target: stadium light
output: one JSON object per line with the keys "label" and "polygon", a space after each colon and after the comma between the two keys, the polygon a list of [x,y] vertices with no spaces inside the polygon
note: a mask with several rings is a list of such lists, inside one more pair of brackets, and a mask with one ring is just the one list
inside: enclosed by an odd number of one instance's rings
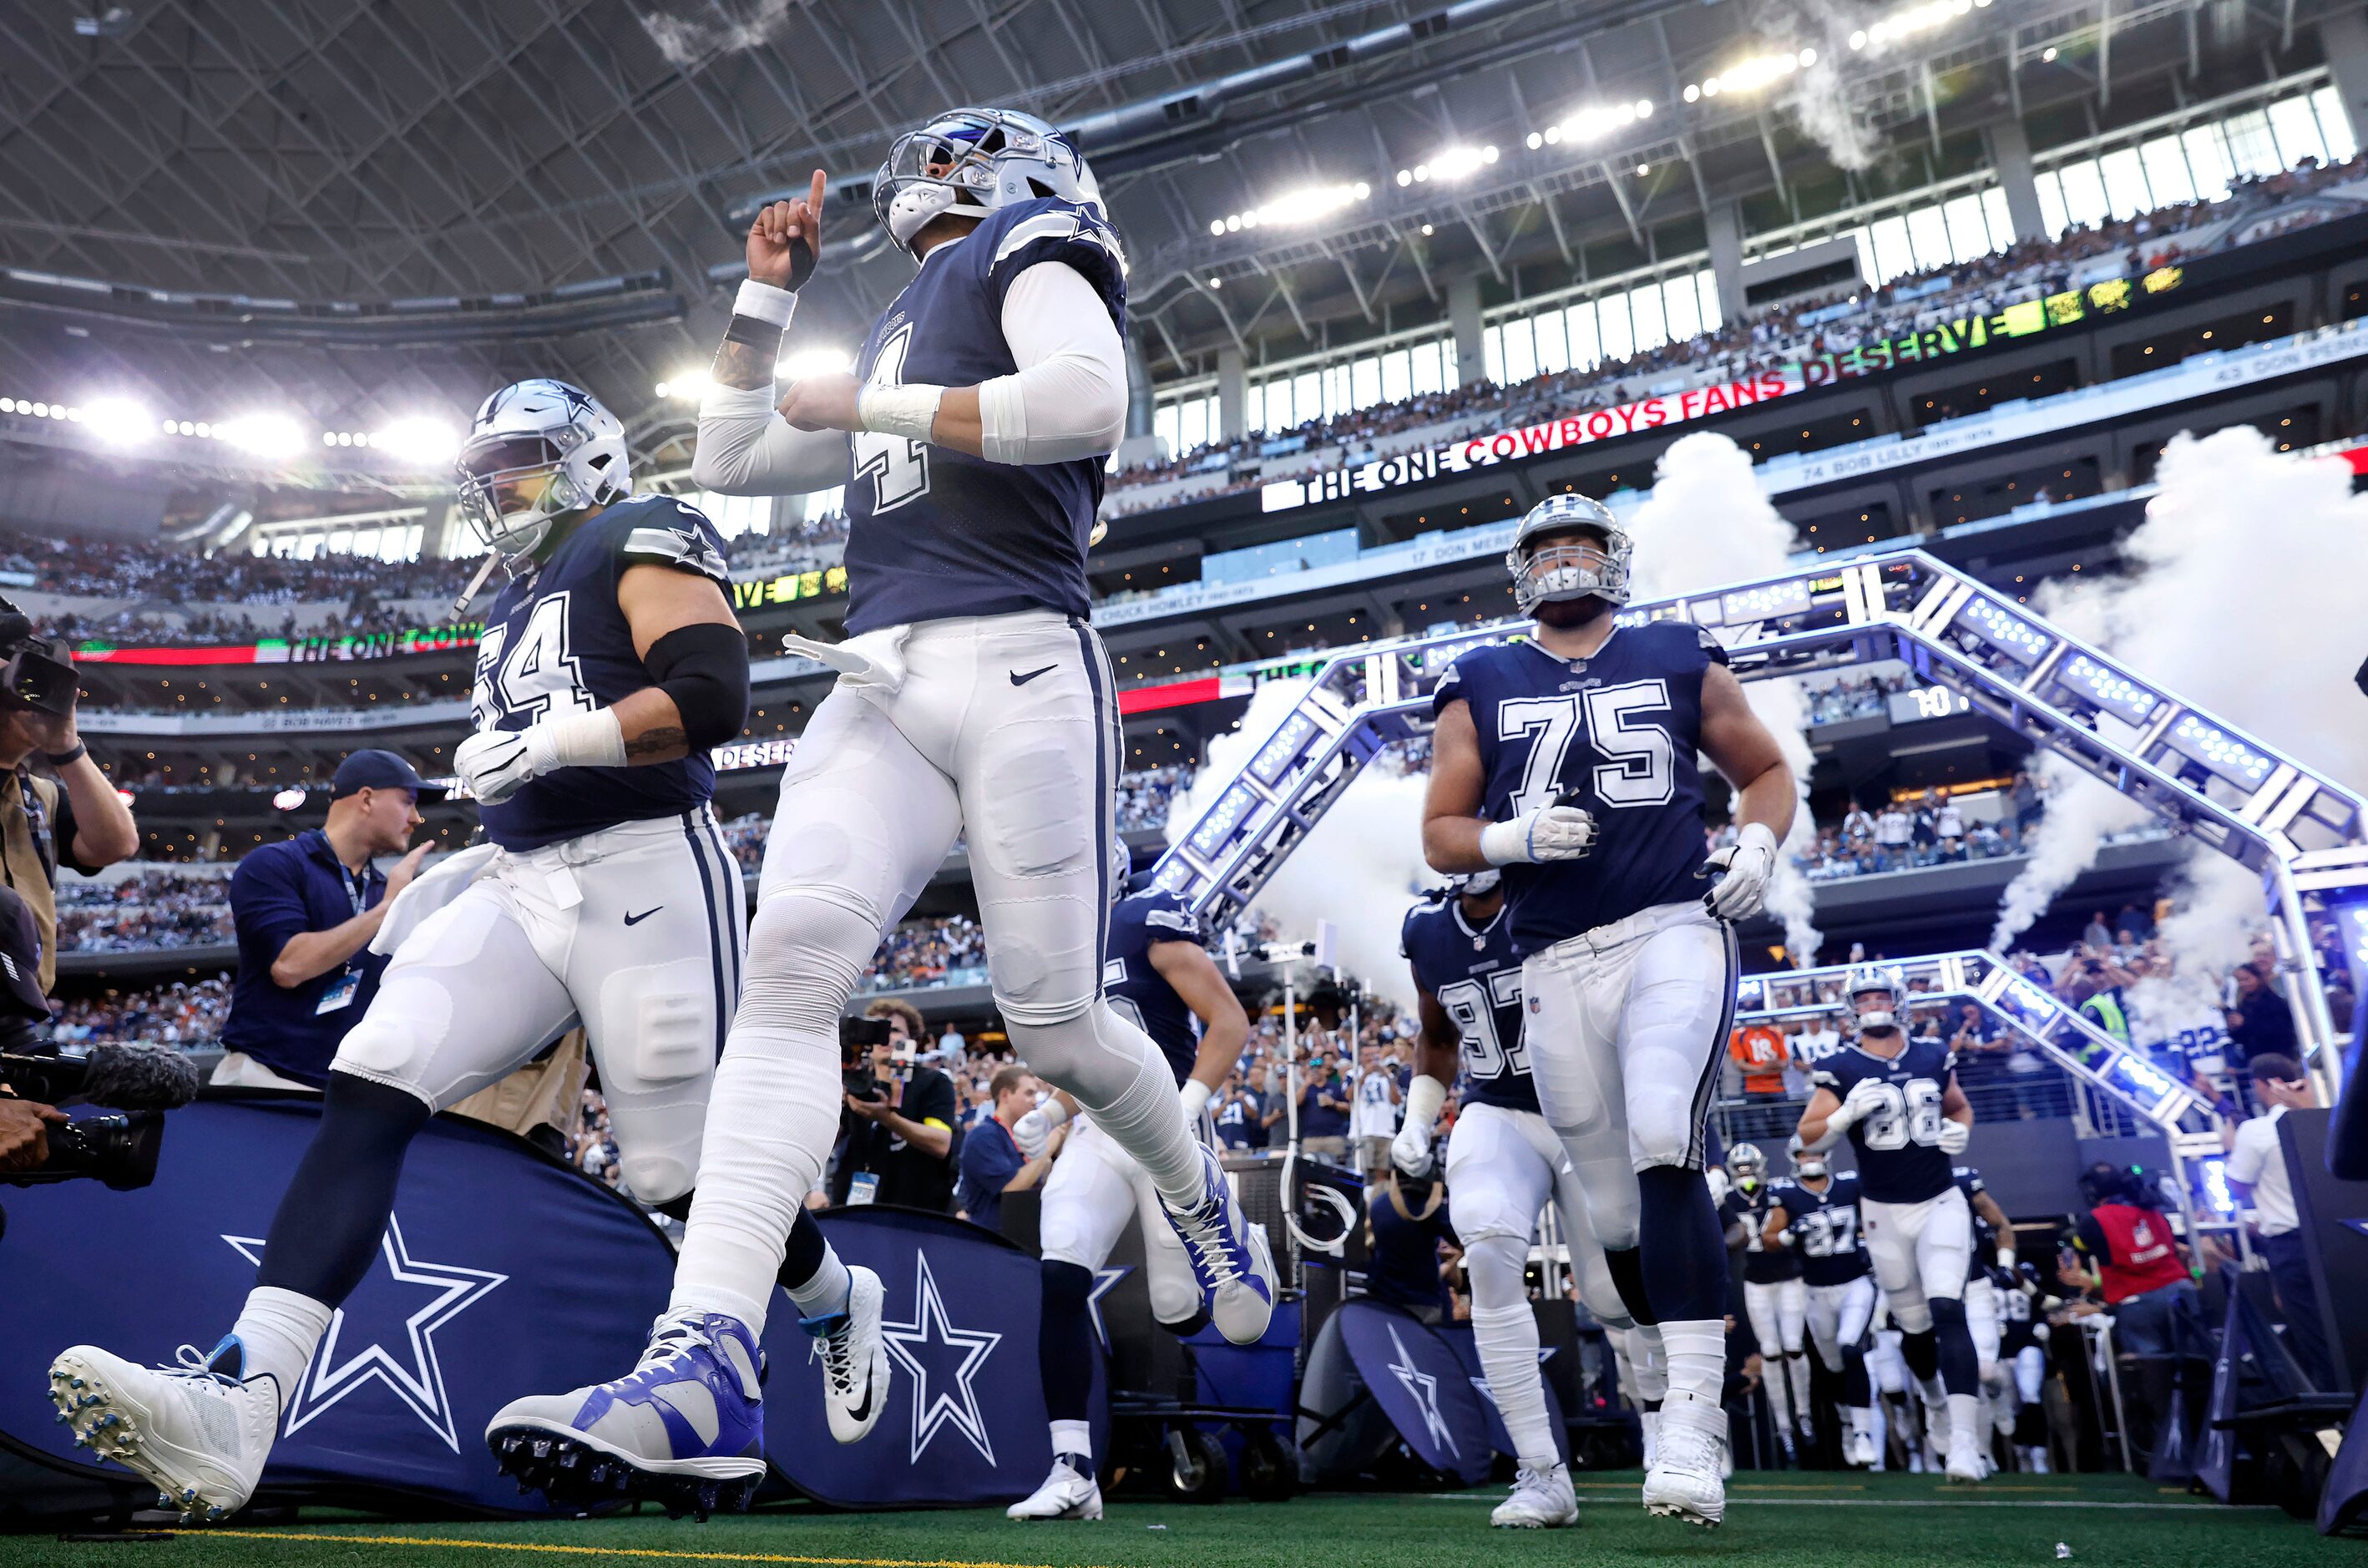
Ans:
{"label": "stadium light", "polygon": [[126,448],[141,444],[160,432],[161,425],[146,408],[127,397],[100,397],[84,407],[84,423],[103,445]]}
{"label": "stadium light", "polygon": [[804,348],[783,358],[775,368],[777,379],[793,381],[819,374],[852,372],[855,361],[851,356],[842,348],[825,346]]}
{"label": "stadium light", "polygon": [[704,370],[694,369],[683,372],[667,381],[656,383],[655,393],[660,398],[671,397],[686,401],[695,401],[702,396],[709,383],[709,374]]}
{"label": "stadium light", "polygon": [[1992,0],[1928,0],[1923,4],[1909,6],[1878,21],[1864,29],[1852,32],[1848,42],[1854,51],[1912,38],[1970,14],[1976,8],[1986,8]]}
{"label": "stadium light", "polygon": [[1209,221],[1211,235],[1219,236],[1265,225],[1313,222],[1370,197],[1371,186],[1363,181],[1328,186],[1311,187],[1292,191],[1255,208]]}
{"label": "stadium light", "polygon": [[211,427],[213,436],[254,455],[269,459],[283,459],[291,456],[304,445],[303,434],[292,418],[284,415],[256,412]]}
{"label": "stadium light", "polygon": [[393,459],[425,469],[440,467],[456,460],[461,447],[461,435],[452,426],[437,418],[423,416],[400,420],[367,436],[366,445],[387,453]]}
{"label": "stadium light", "polygon": [[1533,151],[1567,142],[1592,142],[1650,117],[1654,107],[1650,99],[1642,99],[1608,106],[1592,106],[1574,111],[1556,123],[1529,133],[1525,144]]}
{"label": "stadium light", "polygon": [[1459,181],[1498,161],[1500,152],[1494,144],[1478,147],[1452,146],[1442,150],[1427,162],[1398,171],[1397,183],[1402,187],[1416,183],[1426,183],[1435,178],[1444,182]]}
{"label": "stadium light", "polygon": [[1817,63],[1816,50],[1805,47],[1796,51],[1776,51],[1748,59],[1684,89],[1682,96],[1687,104],[1719,96],[1723,92],[1752,92]]}

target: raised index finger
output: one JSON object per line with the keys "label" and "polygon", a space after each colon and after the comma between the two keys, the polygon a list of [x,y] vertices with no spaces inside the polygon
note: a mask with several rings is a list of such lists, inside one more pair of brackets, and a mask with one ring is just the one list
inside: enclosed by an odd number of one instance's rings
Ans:
{"label": "raised index finger", "polygon": [[814,229],[814,238],[818,239],[821,215],[823,210],[827,181],[824,171],[816,168],[812,175],[807,206]]}

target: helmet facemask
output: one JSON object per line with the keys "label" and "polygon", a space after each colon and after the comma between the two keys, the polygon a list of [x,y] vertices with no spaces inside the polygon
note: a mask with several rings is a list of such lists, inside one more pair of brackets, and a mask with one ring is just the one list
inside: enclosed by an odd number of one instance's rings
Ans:
{"label": "helmet facemask", "polygon": [[[515,555],[534,550],[559,518],[595,504],[568,469],[566,455],[584,441],[583,432],[569,425],[541,435],[492,434],[466,445],[457,464],[461,476],[457,499],[462,512],[492,551]],[[548,475],[540,497],[530,504],[502,509],[505,493],[539,475]]]}

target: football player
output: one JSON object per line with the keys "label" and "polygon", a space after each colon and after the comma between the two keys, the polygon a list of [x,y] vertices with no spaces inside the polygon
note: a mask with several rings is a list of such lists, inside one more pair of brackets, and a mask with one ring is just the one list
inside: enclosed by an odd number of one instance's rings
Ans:
{"label": "football player", "polygon": [[2015,1233],[2010,1221],[1974,1166],[1955,1165],[1952,1179],[1967,1199],[1973,1221],[1973,1237],[1964,1297],[1969,1334],[1974,1341],[1980,1388],[1985,1459],[1989,1457],[1987,1435],[1992,1429],[2008,1432],[2014,1402],[2010,1375],[2002,1357],[2003,1312],[1993,1276],[2000,1268],[2010,1274],[2016,1265]]}
{"label": "football player", "polygon": [[1878,1463],[1873,1393],[1867,1358],[1867,1335],[1875,1303],[1875,1290],[1859,1237],[1859,1183],[1855,1173],[1835,1175],[1822,1153],[1795,1152],[1793,1176],[1772,1184],[1763,1237],[1768,1247],[1793,1252],[1800,1257],[1805,1284],[1807,1335],[1824,1366],[1842,1381],[1842,1403],[1850,1426],[1843,1454],[1846,1464],[1873,1467]]}
{"label": "football player", "polygon": [[1614,1346],[1622,1346],[1634,1325],[1589,1232],[1571,1161],[1540,1112],[1524,1038],[1520,963],[1511,945],[1501,873],[1490,870],[1463,876],[1447,894],[1415,905],[1402,926],[1402,953],[1411,965],[1421,1028],[1404,1121],[1392,1145],[1392,1167],[1406,1181],[1427,1181],[1435,1176],[1434,1134],[1438,1117],[1460,1067],[1468,1081],[1447,1149],[1445,1174],[1472,1290],[1471,1318],[1479,1356],[1495,1403],[1517,1450],[1518,1472],[1512,1494],[1491,1513],[1493,1527],[1557,1528],[1577,1524],[1575,1490],[1552,1426],[1539,1365],[1540,1337],[1524,1278],[1539,1214],[1548,1202],[1555,1204],[1582,1300]]}
{"label": "football player", "polygon": [[[253,1494],[284,1407],[334,1315],[379,1256],[407,1145],[433,1113],[504,1077],[577,1022],[585,1027],[614,1123],[625,1185],[641,1201],[678,1213],[700,1172],[700,1134],[743,952],[744,903],[738,869],[712,812],[712,749],[741,733],[748,699],[747,644],[730,607],[722,540],[697,509],[667,495],[633,495],[622,425],[586,392],[556,380],[531,380],[497,391],[480,407],[460,459],[460,505],[494,553],[484,572],[506,570],[478,645],[471,735],[455,752],[455,770],[478,802],[491,846],[452,857],[406,889],[381,937],[393,954],[371,1008],[345,1037],[327,1080],[319,1128],[273,1220],[254,1290],[234,1325],[211,1354],[154,1371],[87,1346],[60,1355],[51,1376],[98,1451],[140,1471],[188,1517],[226,1517]],[[605,1479],[606,1426],[588,1434],[584,1476]],[[852,1345],[842,1319],[823,1327],[826,1361],[844,1361]],[[825,1249],[811,1222],[801,1228],[802,1284]],[[754,1344],[742,1346],[729,1375],[755,1381]],[[754,1439],[732,1426],[718,1439],[728,1452]],[[696,1504],[702,1475],[677,1481]]]}
{"label": "football player", "polygon": [[2022,1262],[2013,1270],[2000,1270],[1996,1281],[2003,1326],[2000,1353],[2011,1370],[2011,1445],[2022,1470],[2035,1473],[2048,1473],[2049,1453],[2044,1399],[2047,1366],[2045,1346],[2049,1330],[2042,1307],[2040,1271],[2033,1262]]}
{"label": "football player", "polygon": [[1763,1358],[1762,1387],[1769,1399],[1779,1445],[1787,1460],[1797,1460],[1795,1420],[1803,1436],[1810,1436],[1812,1414],[1805,1351],[1806,1290],[1801,1256],[1789,1247],[1767,1244],[1776,1191],[1766,1178],[1766,1159],[1756,1143],[1741,1142],[1730,1149],[1725,1164],[1731,1186],[1720,1207],[1728,1245],[1746,1247],[1744,1294],[1748,1317]]}
{"label": "football player", "polygon": [[1844,988],[1860,1029],[1857,1044],[1827,1058],[1814,1077],[1816,1089],[1796,1130],[1805,1150],[1824,1152],[1847,1135],[1853,1146],[1861,1186],[1861,1227],[1873,1271],[1902,1335],[1901,1353],[1930,1409],[1948,1412],[1947,1474],[1952,1483],[1977,1483],[1984,1479],[1977,1361],[1963,1300],[1972,1244],[1970,1207],[1952,1179],[1951,1161],[1967,1148],[1974,1114],[1955,1081],[1952,1054],[1943,1044],[1911,1042],[1904,1029],[1907,990],[1896,971],[1870,966],[1850,972]]}
{"label": "football player", "polygon": [[[746,239],[748,270],[701,404],[694,479],[727,494],[796,494],[844,484],[849,526],[845,642],[789,642],[841,672],[788,765],[763,867],[740,1006],[720,1066],[700,1184],[652,1351],[674,1356],[672,1373],[723,1389],[733,1429],[758,1423],[756,1388],[729,1374],[733,1344],[757,1341],[785,1240],[837,1131],[837,1019],[879,942],[965,833],[996,1001],[1016,1055],[1090,1112],[1099,1130],[1149,1174],[1218,1330],[1236,1344],[1258,1341],[1271,1313],[1276,1279],[1263,1231],[1247,1224],[1212,1152],[1192,1134],[1159,1048],[1101,994],[1121,734],[1110,662],[1088,621],[1085,550],[1126,410],[1123,257],[1085,163],[1064,136],[1039,119],[1002,109],[958,109],[897,140],[874,182],[874,213],[918,271],[867,335],[855,374],[811,374],[780,393],[774,381],[798,290],[817,264],[825,176],[816,170],[808,197],[764,208]],[[646,1470],[728,1456],[714,1437],[655,1415],[639,1423],[631,1463]],[[607,1402],[646,1407],[656,1375],[647,1369],[598,1391]]]}
{"label": "football player", "polygon": [[[1642,1499],[1650,1511],[1714,1527],[1724,1513],[1726,1260],[1718,1212],[1704,1177],[1706,1110],[1724,1062],[1739,968],[1732,923],[1758,914],[1799,792],[1773,737],[1753,713],[1720,645],[1701,629],[1676,619],[1620,627],[1613,611],[1628,598],[1633,540],[1599,501],[1568,493],[1544,500],[1522,517],[1506,558],[1519,608],[1536,620],[1528,638],[1464,652],[1434,692],[1434,759],[1422,826],[1428,863],[1444,873],[1503,870],[1512,949],[1522,960],[1526,1048],[1541,1110],[1571,1157],[1592,1231],[1633,1318],[1659,1327],[1669,1382]],[[1737,843],[1706,857],[1701,756],[1734,783]]]}
{"label": "football player", "polygon": [[[1040,1230],[1042,1290],[1038,1357],[1051,1428],[1052,1469],[1036,1493],[1007,1510],[1012,1519],[1099,1519],[1103,1510],[1088,1422],[1089,1358],[1094,1353],[1090,1301],[1096,1278],[1132,1216],[1140,1220],[1154,1319],[1178,1337],[1194,1334],[1210,1321],[1192,1269],[1175,1230],[1166,1222],[1150,1176],[1089,1116],[1079,1119],[1042,1193]],[[1204,1112],[1211,1096],[1232,1072],[1249,1036],[1247,1013],[1206,949],[1200,917],[1174,892],[1155,888],[1121,900],[1112,915],[1102,980],[1110,1006],[1144,1029],[1164,1055],[1190,1121],[1204,1139],[1214,1137]],[[1056,1094],[1020,1119],[1013,1131],[1023,1151],[1041,1150],[1053,1130],[1073,1119],[1076,1101]]]}

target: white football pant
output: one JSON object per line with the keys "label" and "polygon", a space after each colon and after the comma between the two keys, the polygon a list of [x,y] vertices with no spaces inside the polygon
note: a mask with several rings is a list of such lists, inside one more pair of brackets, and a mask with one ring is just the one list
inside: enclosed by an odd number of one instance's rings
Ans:
{"label": "white football pant", "polygon": [[1076,1121],[1044,1184],[1040,1205],[1040,1251],[1044,1260],[1068,1263],[1095,1273],[1105,1265],[1132,1217],[1138,1221],[1145,1250],[1145,1274],[1155,1320],[1167,1324],[1187,1324],[1202,1310],[1202,1296],[1179,1237],[1162,1211],[1157,1192],[1147,1174],[1087,1116]]}
{"label": "white football pant", "polygon": [[1860,1344],[1867,1331],[1875,1302],[1875,1283],[1870,1276],[1862,1275],[1841,1285],[1807,1287],[1806,1328],[1821,1362],[1838,1377],[1843,1372],[1843,1350]]}
{"label": "white football pant", "polygon": [[1896,1327],[1906,1334],[1920,1334],[1932,1328],[1930,1300],[1961,1298],[1965,1289],[1972,1242],[1971,1210],[1962,1191],[1952,1186],[1933,1198],[1915,1203],[1888,1203],[1861,1198],[1861,1233],[1873,1269]]}
{"label": "white football pant", "polygon": [[406,1091],[439,1110],[505,1077],[581,1020],[610,1113],[625,1186],[644,1203],[663,1203],[690,1190],[698,1180],[702,1131],[720,1050],[740,979],[745,900],[739,869],[707,807],[680,815],[620,825],[527,852],[503,852],[450,903],[422,920],[395,951],[368,1012],[344,1038],[332,1069]]}

